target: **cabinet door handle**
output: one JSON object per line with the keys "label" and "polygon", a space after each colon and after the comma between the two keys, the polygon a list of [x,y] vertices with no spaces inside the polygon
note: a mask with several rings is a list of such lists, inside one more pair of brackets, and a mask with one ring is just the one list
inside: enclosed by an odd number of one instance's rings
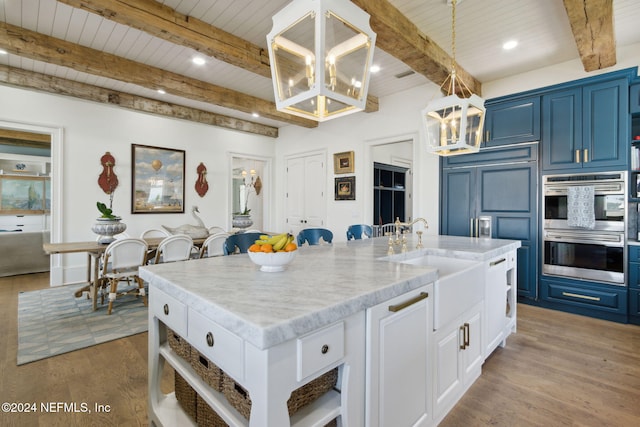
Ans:
{"label": "cabinet door handle", "polygon": [[589,162],[588,149],[584,149],[583,152],[583,162],[585,163]]}
{"label": "cabinet door handle", "polygon": [[469,347],[470,343],[470,324],[468,323],[464,323],[464,342],[465,348]]}
{"label": "cabinet door handle", "polygon": [[581,163],[580,158],[580,150],[575,150],[575,162],[577,163]]}
{"label": "cabinet door handle", "polygon": [[163,309],[165,315],[168,315],[169,313],[169,308],[168,304],[164,304]]}
{"label": "cabinet door handle", "polygon": [[474,218],[470,218],[470,237],[474,237]]}
{"label": "cabinet door handle", "polygon": [[563,297],[564,296],[577,298],[595,301],[600,301],[601,299],[600,297],[596,297],[578,294],[574,293],[566,292],[562,292]]}
{"label": "cabinet door handle", "polygon": [[465,333],[465,329],[464,325],[463,325],[459,327],[460,332],[460,336],[462,339],[462,344],[459,345],[459,349],[461,350],[465,350],[466,348]]}
{"label": "cabinet door handle", "polygon": [[502,259],[496,261],[492,261],[490,264],[490,266],[493,266],[501,264],[501,263],[506,261],[506,258],[502,258]]}
{"label": "cabinet door handle", "polygon": [[485,142],[491,141],[490,140],[490,131],[486,130],[488,131],[485,131]]}
{"label": "cabinet door handle", "polygon": [[428,296],[429,296],[427,292],[421,292],[420,294],[406,301],[399,304],[394,305],[390,305],[388,306],[388,310],[392,312],[397,312],[414,304],[424,299],[428,298]]}

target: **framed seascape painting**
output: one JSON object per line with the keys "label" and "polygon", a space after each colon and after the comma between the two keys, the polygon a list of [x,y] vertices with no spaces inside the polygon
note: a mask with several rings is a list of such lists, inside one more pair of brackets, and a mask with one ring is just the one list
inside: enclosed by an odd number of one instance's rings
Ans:
{"label": "framed seascape painting", "polygon": [[185,170],[185,151],[174,149],[132,144],[132,213],[184,213]]}
{"label": "framed seascape painting", "polygon": [[335,178],[335,200],[355,200],[355,176],[345,177]]}

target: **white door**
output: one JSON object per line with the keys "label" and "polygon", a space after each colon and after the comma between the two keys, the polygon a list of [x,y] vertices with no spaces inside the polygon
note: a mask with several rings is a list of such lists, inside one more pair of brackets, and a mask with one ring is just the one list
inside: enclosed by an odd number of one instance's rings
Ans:
{"label": "white door", "polygon": [[286,220],[285,229],[295,235],[303,228],[324,226],[326,213],[325,190],[326,185],[325,158],[323,153],[287,159],[286,182]]}

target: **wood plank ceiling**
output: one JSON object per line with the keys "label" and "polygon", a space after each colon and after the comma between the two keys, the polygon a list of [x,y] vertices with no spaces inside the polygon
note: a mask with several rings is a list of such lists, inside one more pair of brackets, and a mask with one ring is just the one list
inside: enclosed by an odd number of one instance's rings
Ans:
{"label": "wood plank ceiling", "polygon": [[[277,138],[278,127],[288,124],[312,128],[318,126],[316,122],[276,111],[271,90],[270,73],[265,36],[270,27],[270,17],[290,1],[284,0],[264,2],[260,0],[179,1],[129,0],[13,0],[0,5],[0,48],[9,54],[10,59],[0,64],[0,83],[77,97],[127,108]],[[377,34],[376,62],[382,63],[387,76],[372,81],[367,106],[367,112],[378,111],[378,96],[432,82],[440,86],[451,70],[451,58],[442,47],[450,43],[450,8],[441,0],[351,0],[371,15],[371,26]],[[615,64],[616,41],[614,33],[614,12],[611,0],[562,0],[567,14],[556,18],[563,34],[570,34],[568,24],[586,71],[598,70]],[[467,7],[470,13],[479,14],[478,7],[505,5],[501,0],[468,0],[457,7],[460,21],[468,19],[462,12]],[[465,50],[459,49],[457,73],[474,92],[481,94],[481,78],[466,70],[460,63]],[[203,55],[212,66],[210,76],[192,68],[189,58],[195,54]],[[475,34],[469,34],[458,43],[469,44]],[[513,0],[522,11],[522,2],[532,4],[528,0]],[[397,74],[411,75],[399,84]],[[166,93],[163,98],[155,92],[162,88]],[[616,0],[625,6],[633,0]]]}

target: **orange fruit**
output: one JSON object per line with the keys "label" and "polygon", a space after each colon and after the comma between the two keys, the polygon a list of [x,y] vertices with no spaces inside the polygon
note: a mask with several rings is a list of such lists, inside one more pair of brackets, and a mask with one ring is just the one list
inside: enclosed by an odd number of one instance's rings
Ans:
{"label": "orange fruit", "polygon": [[297,247],[296,243],[292,242],[290,242],[285,246],[284,250],[287,252],[295,251],[297,248]]}
{"label": "orange fruit", "polygon": [[267,243],[266,243],[262,245],[261,246],[261,251],[264,252],[269,253],[273,252],[273,247],[271,244]]}
{"label": "orange fruit", "polygon": [[247,249],[251,252],[260,252],[261,250],[261,245],[255,244],[253,244]]}

